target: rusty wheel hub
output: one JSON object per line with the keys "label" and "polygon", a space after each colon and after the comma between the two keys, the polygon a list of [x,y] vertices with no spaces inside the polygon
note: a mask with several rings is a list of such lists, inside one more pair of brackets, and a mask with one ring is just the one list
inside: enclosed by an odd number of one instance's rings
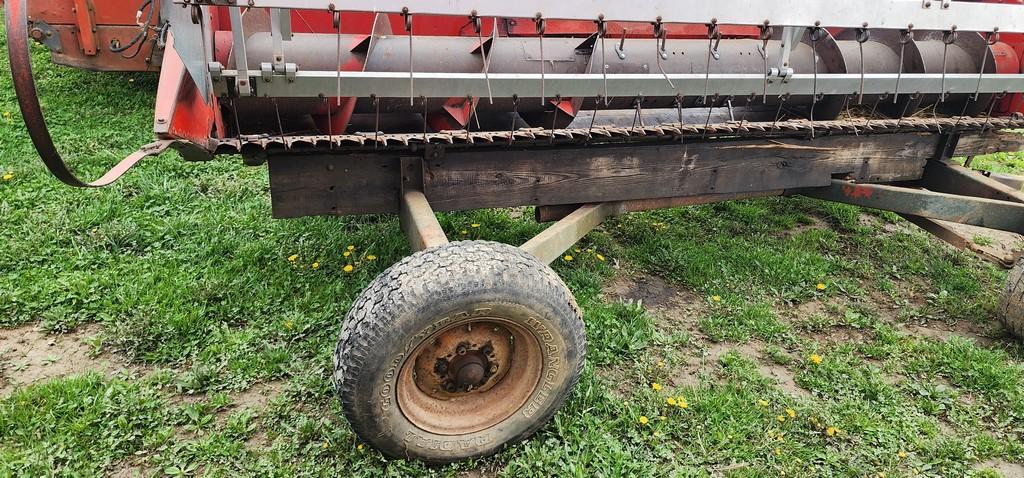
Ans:
{"label": "rusty wheel hub", "polygon": [[508,320],[496,318],[469,320],[447,328],[426,339],[409,355],[400,373],[396,392],[402,412],[409,420],[422,429],[439,434],[465,434],[485,429],[509,417],[524,404],[536,387],[540,377],[542,365],[539,343],[533,335],[520,326]]}

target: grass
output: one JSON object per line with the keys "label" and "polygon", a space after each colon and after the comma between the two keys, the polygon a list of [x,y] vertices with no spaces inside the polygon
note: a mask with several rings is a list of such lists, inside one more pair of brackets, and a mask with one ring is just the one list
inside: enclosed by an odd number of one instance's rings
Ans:
{"label": "grass", "polygon": [[[562,411],[534,437],[491,458],[441,467],[385,458],[359,443],[340,413],[329,378],[330,354],[341,321],[356,295],[379,272],[409,252],[394,217],[322,218],[271,221],[266,172],[231,157],[187,165],[172,154],[147,160],[112,188],[84,191],[60,185],[43,170],[20,122],[10,78],[0,74],[0,172],[14,176],[0,185],[0,335],[33,325],[57,335],[99,323],[101,357],[130,361],[139,373],[58,377],[21,387],[0,398],[0,476],[95,476],[132,469],[156,476],[453,476],[469,470],[512,476],[911,476],[989,475],[978,465],[988,460],[1024,462],[1024,372],[1021,349],[993,322],[997,293],[1005,273],[968,254],[950,250],[891,215],[801,198],[763,199],[633,214],[610,220],[554,266],[580,300],[588,327],[588,362],[581,383]],[[52,129],[65,155],[82,175],[92,176],[149,139],[155,77],[149,75],[89,73],[53,66],[37,47],[36,75]],[[542,229],[525,215],[499,210],[443,214],[440,222],[452,237],[520,242]],[[604,292],[609,282],[652,274],[701,299],[691,315],[618,300]],[[994,331],[995,339],[964,339],[953,333],[930,338],[910,333],[910,326]],[[993,170],[1020,172],[1024,166],[1020,155],[994,155],[975,162]],[[274,392],[250,407],[245,398],[261,386]],[[775,383],[766,369],[790,376],[798,390]],[[19,364],[4,355],[0,373],[17,376]]]}

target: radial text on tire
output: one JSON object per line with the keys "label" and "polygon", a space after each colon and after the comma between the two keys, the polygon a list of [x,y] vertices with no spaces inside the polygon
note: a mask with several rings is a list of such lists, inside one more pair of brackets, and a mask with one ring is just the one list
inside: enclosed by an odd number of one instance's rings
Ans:
{"label": "radial text on tire", "polygon": [[584,361],[585,341],[583,324],[578,306],[567,287],[551,269],[518,248],[494,242],[460,241],[413,254],[381,273],[357,299],[344,322],[334,355],[334,381],[346,416],[358,436],[388,455],[440,464],[493,453],[532,434],[558,410],[579,378]]}

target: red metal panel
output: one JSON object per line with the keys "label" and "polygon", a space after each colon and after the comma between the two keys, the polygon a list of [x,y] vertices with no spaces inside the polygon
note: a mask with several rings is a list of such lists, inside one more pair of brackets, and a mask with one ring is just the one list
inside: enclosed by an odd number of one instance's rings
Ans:
{"label": "red metal panel", "polygon": [[[136,25],[136,13],[142,2],[141,0],[91,0],[87,3],[93,4],[93,22],[97,25]],[[77,13],[72,10],[79,3],[85,3],[80,0],[34,0],[29,3],[29,20],[43,20],[52,25],[59,24],[78,24]]]}

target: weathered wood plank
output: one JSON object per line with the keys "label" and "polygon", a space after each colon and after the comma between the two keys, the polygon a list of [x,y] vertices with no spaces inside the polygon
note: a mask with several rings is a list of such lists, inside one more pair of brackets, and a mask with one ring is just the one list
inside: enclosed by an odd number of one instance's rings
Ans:
{"label": "weathered wood plank", "polygon": [[755,140],[632,147],[615,147],[568,150],[502,150],[485,152],[450,152],[442,157],[424,161],[424,191],[435,210],[536,205],[571,204],[797,188],[829,185],[832,178],[842,176],[865,182],[887,182],[919,179],[926,162],[938,147],[938,136],[907,134],[899,135],[824,137],[813,140]]}
{"label": "weathered wood plank", "polygon": [[385,213],[396,213],[399,209],[400,181],[400,158],[396,156],[370,155],[341,155],[318,154],[304,155],[271,156],[268,160],[273,217],[284,218],[312,215],[343,215]]}

